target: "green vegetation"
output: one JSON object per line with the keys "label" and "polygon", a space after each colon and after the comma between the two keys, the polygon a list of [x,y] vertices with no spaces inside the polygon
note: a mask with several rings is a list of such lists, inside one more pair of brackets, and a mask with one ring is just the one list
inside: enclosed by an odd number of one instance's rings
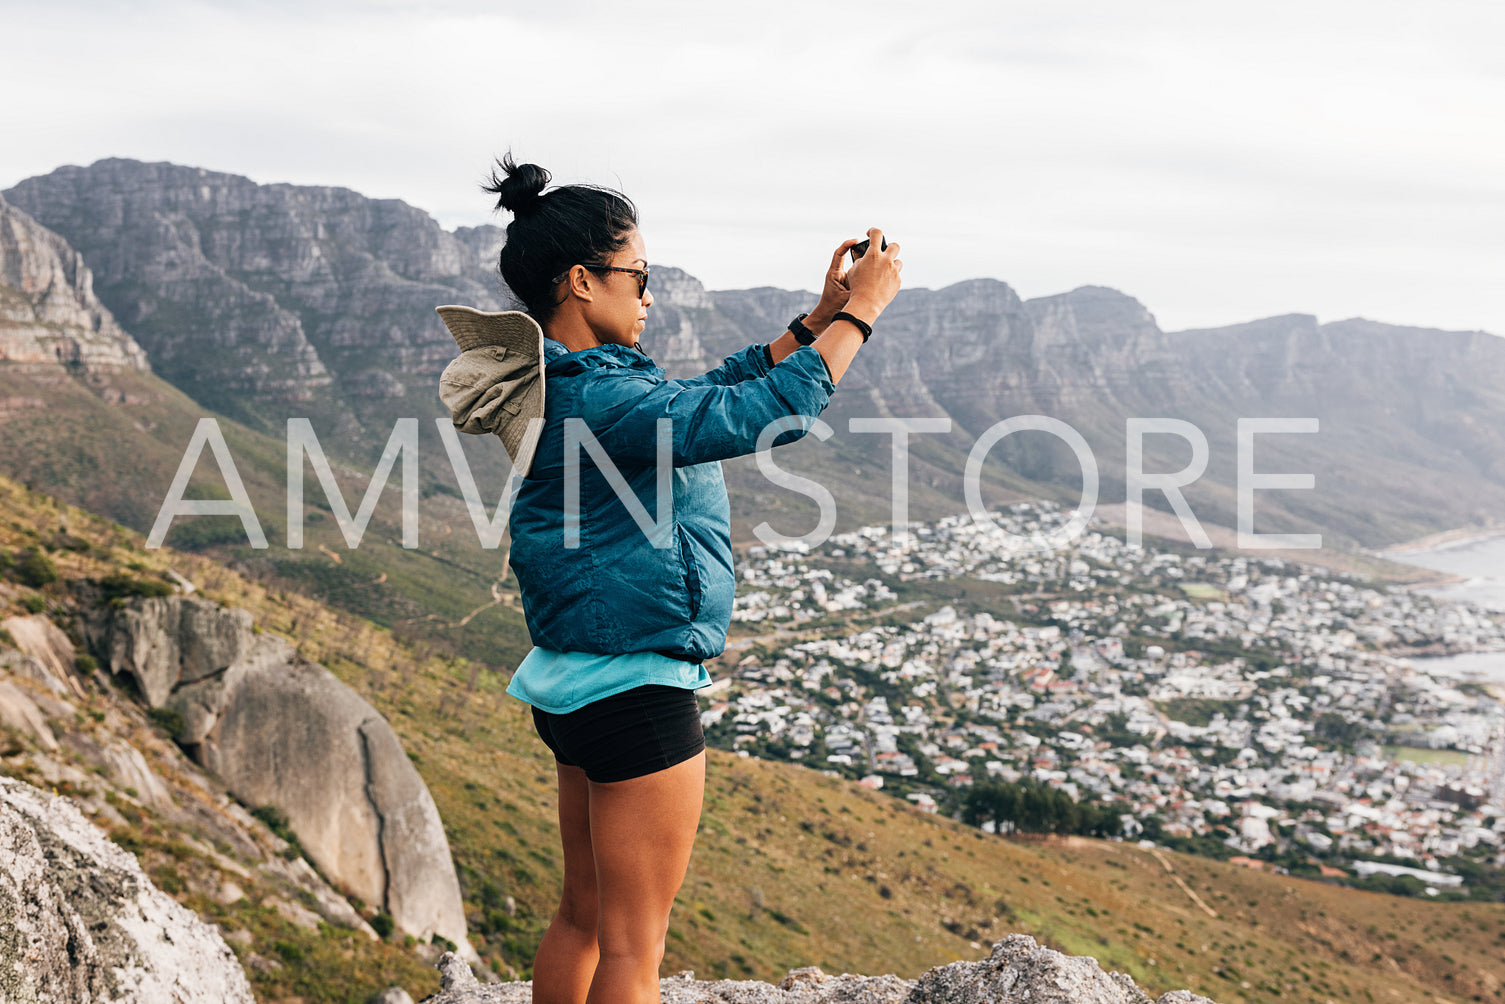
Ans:
{"label": "green vegetation", "polygon": [[1229,702],[1198,698],[1176,698],[1154,702],[1155,706],[1169,718],[1192,726],[1207,727],[1216,715],[1221,714],[1228,718],[1233,717],[1235,705]]}
{"label": "green vegetation", "polygon": [[1446,766],[1450,765],[1465,766],[1469,758],[1469,753],[1448,749],[1435,749],[1397,745],[1386,745],[1381,748],[1385,757],[1397,761],[1407,761],[1420,764]]}
{"label": "green vegetation", "polygon": [[56,566],[44,552],[37,548],[28,548],[21,553],[12,570],[14,577],[22,584],[32,588],[40,588],[56,581],[58,577]]}
{"label": "green vegetation", "polygon": [[1122,828],[1118,809],[1087,801],[1078,802],[1065,792],[1046,785],[1030,782],[1019,784],[989,781],[980,781],[973,784],[963,800],[962,820],[969,825],[980,826],[987,821],[996,825],[998,833],[1075,834],[1105,837],[1120,835]]}
{"label": "green vegetation", "polygon": [[161,707],[148,710],[148,717],[165,731],[170,737],[177,737],[183,733],[185,726],[185,721],[182,713],[173,708]]}
{"label": "green vegetation", "polygon": [[174,591],[172,584],[159,579],[142,579],[126,573],[117,572],[106,576],[99,580],[103,599],[107,601],[124,599],[132,597],[164,597],[172,595]]}

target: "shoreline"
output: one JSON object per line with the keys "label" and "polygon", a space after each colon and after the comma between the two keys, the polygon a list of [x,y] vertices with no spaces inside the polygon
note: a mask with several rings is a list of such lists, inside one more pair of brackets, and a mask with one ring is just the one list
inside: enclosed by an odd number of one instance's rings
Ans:
{"label": "shoreline", "polygon": [[1407,554],[1438,549],[1445,545],[1481,542],[1505,536],[1505,525],[1496,525],[1487,527],[1465,527],[1442,531],[1373,551],[1376,556],[1385,557],[1401,554]]}

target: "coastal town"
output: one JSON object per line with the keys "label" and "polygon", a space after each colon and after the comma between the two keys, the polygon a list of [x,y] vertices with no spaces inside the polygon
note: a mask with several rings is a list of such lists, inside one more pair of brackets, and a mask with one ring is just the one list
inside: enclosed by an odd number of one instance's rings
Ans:
{"label": "coastal town", "polygon": [[[1417,895],[1464,896],[1497,893],[1505,857],[1505,691],[1435,670],[1428,657],[1468,652],[1505,652],[1505,614],[1258,553],[1201,552],[1168,544],[1132,546],[1097,524],[1054,551],[1040,547],[1041,534],[1060,533],[1068,515],[1048,502],[1008,506],[986,522],[959,515],[897,533],[887,526],[866,527],[796,551],[754,547],[741,559],[727,674],[702,692],[702,720],[710,745],[843,774],[929,810],[962,818],[971,794],[995,785],[1055,790],[1115,821],[1110,835],[1224,857],[1240,863]],[[1011,828],[1010,820],[989,818],[980,824],[990,831]]]}

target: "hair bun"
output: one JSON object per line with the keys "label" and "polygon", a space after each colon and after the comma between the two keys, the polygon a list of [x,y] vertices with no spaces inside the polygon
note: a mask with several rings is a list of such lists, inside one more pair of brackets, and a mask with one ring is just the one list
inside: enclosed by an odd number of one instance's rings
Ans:
{"label": "hair bun", "polygon": [[482,186],[483,190],[498,195],[496,209],[506,209],[519,217],[529,215],[537,209],[541,200],[541,194],[552,177],[548,171],[535,164],[515,164],[509,151],[499,162],[505,173],[505,177],[498,177],[496,170],[492,171],[490,183]]}

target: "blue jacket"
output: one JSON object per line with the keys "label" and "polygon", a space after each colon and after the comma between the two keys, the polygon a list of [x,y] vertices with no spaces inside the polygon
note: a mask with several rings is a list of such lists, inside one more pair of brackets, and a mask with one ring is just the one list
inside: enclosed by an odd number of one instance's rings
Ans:
{"label": "blue jacket", "polygon": [[[732,609],[735,580],[730,542],[730,508],[719,460],[754,453],[760,432],[770,423],[793,416],[792,428],[772,440],[776,446],[801,438],[828,404],[834,387],[823,359],[812,347],[802,347],[773,367],[760,344],[726,358],[720,367],[697,377],[674,381],[642,351],[615,344],[571,353],[551,339],[542,346],[544,383],[543,426],[510,513],[511,564],[519,585],[525,618],[534,645],[555,651],[609,654],[655,651],[690,660],[708,659],[723,652]],[[576,441],[593,435],[651,524],[658,514],[657,471],[659,419],[671,419],[672,516],[653,545],[586,446],[579,448],[579,504],[577,520],[569,519],[566,496],[566,419],[576,419]]]}

